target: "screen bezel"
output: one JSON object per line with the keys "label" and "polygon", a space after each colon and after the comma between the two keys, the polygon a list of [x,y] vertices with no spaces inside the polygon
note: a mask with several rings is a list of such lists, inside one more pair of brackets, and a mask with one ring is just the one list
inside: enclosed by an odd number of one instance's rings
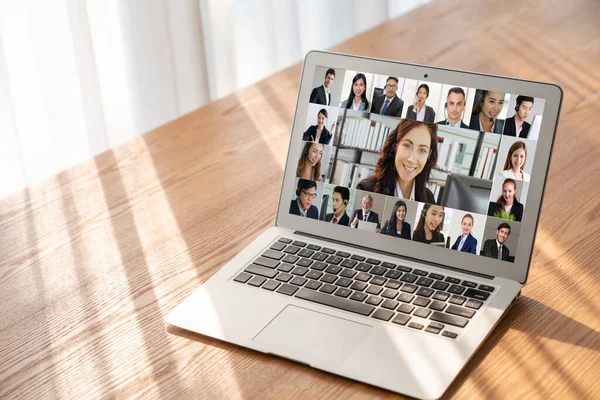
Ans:
{"label": "screen bezel", "polygon": [[[486,275],[504,277],[524,284],[527,279],[547,174],[563,93],[559,86],[552,84],[491,75],[397,62],[393,61],[318,51],[311,51],[305,57],[294,119],[276,218],[275,225],[305,233],[418,260]],[[321,66],[395,76],[410,79],[452,84],[472,88],[493,90],[511,94],[522,94],[545,99],[542,121],[529,186],[526,209],[522,220],[518,247],[516,251],[514,263],[442,249],[426,244],[348,228],[296,216],[289,213],[290,202],[295,198],[295,157],[301,150],[303,129],[308,108],[314,73],[317,66]]]}

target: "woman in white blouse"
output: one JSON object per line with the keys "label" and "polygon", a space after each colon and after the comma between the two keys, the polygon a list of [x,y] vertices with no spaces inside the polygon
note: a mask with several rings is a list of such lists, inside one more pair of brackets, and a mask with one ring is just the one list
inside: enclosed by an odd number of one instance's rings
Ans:
{"label": "woman in white blouse", "polygon": [[521,180],[526,182],[530,182],[530,175],[523,170],[525,166],[527,158],[527,149],[525,143],[521,141],[516,141],[509,149],[503,170],[498,173],[504,178],[509,178],[517,180]]}
{"label": "woman in white blouse", "polygon": [[352,83],[352,88],[348,97],[348,99],[343,101],[340,108],[345,108],[350,109],[356,111],[364,111],[368,112],[370,107],[369,101],[367,100],[366,93],[367,89],[366,76],[361,73],[357,73],[354,77]]}

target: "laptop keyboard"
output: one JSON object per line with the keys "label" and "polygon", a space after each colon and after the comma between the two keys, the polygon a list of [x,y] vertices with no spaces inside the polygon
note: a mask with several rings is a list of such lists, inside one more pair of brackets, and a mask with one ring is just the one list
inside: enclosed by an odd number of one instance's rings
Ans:
{"label": "laptop keyboard", "polygon": [[482,307],[495,288],[491,286],[409,267],[332,249],[287,238],[280,238],[235,277],[234,281],[368,317],[454,339]]}

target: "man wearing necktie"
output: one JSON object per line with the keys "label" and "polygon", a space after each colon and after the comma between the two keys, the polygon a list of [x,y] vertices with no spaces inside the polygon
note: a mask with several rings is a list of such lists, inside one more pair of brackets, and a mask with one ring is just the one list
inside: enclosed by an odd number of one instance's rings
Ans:
{"label": "man wearing necktie", "polygon": [[482,251],[482,255],[488,257],[493,258],[504,261],[508,261],[510,252],[508,248],[504,243],[510,234],[511,229],[508,223],[502,222],[498,227],[496,233],[496,239],[490,239],[485,241],[484,246]]}
{"label": "man wearing necktie", "polygon": [[385,92],[382,96],[375,96],[373,100],[373,104],[371,108],[371,113],[372,113],[396,117],[400,118],[401,117],[404,101],[400,99],[396,96],[399,82],[398,78],[390,76],[386,79]]}
{"label": "man wearing necktie", "polygon": [[347,226],[350,224],[350,219],[345,210],[350,198],[350,192],[348,188],[340,186],[336,186],[333,191],[332,200],[332,209],[333,213],[326,214],[325,221],[335,224]]}
{"label": "man wearing necktie", "polygon": [[363,208],[354,210],[352,215],[351,221],[352,219],[351,228],[358,228],[360,221],[373,222],[377,224],[377,233],[379,233],[380,226],[379,221],[378,214],[372,210],[373,204],[373,197],[368,194],[363,196],[361,204]]}

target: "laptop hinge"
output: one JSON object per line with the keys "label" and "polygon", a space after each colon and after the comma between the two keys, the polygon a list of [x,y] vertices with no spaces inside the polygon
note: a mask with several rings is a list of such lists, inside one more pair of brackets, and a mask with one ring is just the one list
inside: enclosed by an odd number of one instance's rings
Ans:
{"label": "laptop hinge", "polygon": [[349,247],[355,248],[361,250],[383,255],[404,260],[406,260],[435,267],[458,272],[486,279],[493,280],[495,276],[475,272],[445,265],[414,258],[393,253],[378,250],[333,239],[298,231],[294,231],[294,234],[312,238]]}

